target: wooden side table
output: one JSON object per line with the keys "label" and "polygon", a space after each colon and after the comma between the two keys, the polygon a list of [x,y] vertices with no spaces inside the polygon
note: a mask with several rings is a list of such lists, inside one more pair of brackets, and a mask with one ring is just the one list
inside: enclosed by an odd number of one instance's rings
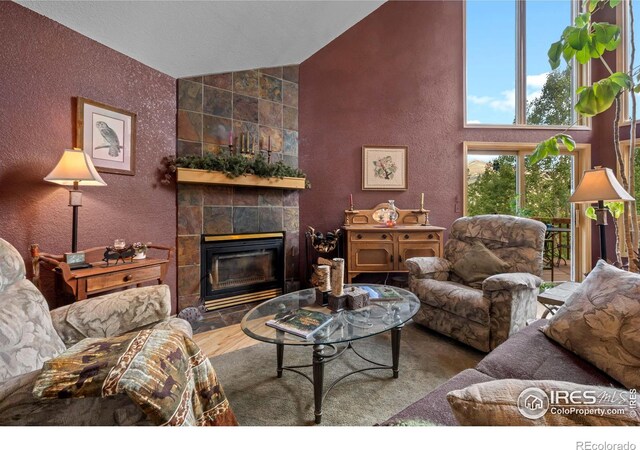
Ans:
{"label": "wooden side table", "polygon": [[34,275],[34,284],[40,288],[40,266],[44,265],[52,269],[56,275],[56,290],[69,294],[77,301],[86,299],[91,295],[105,293],[117,289],[135,286],[140,287],[143,283],[152,282],[163,283],[174,248],[156,245],[149,245],[148,248],[166,251],[166,259],[158,259],[150,258],[117,264],[100,261],[106,248],[101,247],[84,250],[86,261],[93,265],[89,268],[72,270],[64,260],[64,255],[57,255],[40,252],[38,245],[34,243],[31,247],[32,262]]}
{"label": "wooden side table", "polygon": [[567,299],[580,287],[580,283],[574,282],[564,282],[539,294],[537,298],[538,302],[544,306],[546,310],[541,317],[546,318],[549,314],[553,315],[560,307],[564,305]]}

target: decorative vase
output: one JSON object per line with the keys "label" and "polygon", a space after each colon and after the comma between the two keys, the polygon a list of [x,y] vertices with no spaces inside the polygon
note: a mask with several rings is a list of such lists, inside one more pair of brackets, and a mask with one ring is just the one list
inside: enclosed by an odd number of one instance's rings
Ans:
{"label": "decorative vase", "polygon": [[139,260],[146,259],[146,251],[140,251],[136,250],[135,256],[132,258],[135,260]]}
{"label": "decorative vase", "polygon": [[388,200],[389,208],[386,224],[389,228],[395,226],[399,215],[396,209],[394,200]]}

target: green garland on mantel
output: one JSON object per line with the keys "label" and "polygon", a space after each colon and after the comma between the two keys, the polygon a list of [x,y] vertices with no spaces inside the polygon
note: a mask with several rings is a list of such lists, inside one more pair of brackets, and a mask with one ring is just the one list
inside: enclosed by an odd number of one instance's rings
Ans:
{"label": "green garland on mantel", "polygon": [[270,163],[263,154],[252,156],[232,153],[224,148],[219,154],[207,153],[203,156],[191,155],[172,157],[164,157],[163,162],[166,170],[162,184],[169,184],[174,173],[180,168],[196,169],[221,172],[230,178],[236,178],[243,175],[254,175],[264,178],[282,178],[286,177],[305,178],[305,187],[310,189],[311,185],[305,173],[298,169],[290,166],[281,161]]}

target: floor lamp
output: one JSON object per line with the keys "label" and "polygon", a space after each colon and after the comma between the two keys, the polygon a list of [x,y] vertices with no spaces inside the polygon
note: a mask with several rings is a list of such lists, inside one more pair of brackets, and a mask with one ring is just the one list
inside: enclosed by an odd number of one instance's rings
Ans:
{"label": "floor lamp", "polygon": [[43,180],[62,185],[69,186],[73,186],[69,193],[69,204],[73,209],[72,234],[72,254],[65,253],[68,263],[84,264],[84,257],[77,254],[78,209],[82,204],[82,191],[79,190],[79,185],[88,186],[105,186],[107,185],[98,173],[89,156],[81,149],[74,148],[72,150],[66,149],[58,163],[55,167]]}
{"label": "floor lamp", "polygon": [[602,167],[596,167],[593,169],[585,170],[577,188],[568,200],[571,203],[598,203],[595,209],[596,215],[596,222],[599,228],[600,248],[600,259],[607,261],[607,256],[605,232],[605,227],[607,224],[607,209],[604,205],[604,201],[630,201],[635,199],[620,185],[611,169]]}

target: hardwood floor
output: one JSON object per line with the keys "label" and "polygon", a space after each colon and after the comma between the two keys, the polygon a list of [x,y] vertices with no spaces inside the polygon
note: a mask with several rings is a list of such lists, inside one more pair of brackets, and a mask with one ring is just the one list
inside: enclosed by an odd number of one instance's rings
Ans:
{"label": "hardwood floor", "polygon": [[260,342],[246,335],[241,329],[239,324],[229,326],[214,330],[196,334],[192,338],[209,358],[220,355],[251,346]]}

